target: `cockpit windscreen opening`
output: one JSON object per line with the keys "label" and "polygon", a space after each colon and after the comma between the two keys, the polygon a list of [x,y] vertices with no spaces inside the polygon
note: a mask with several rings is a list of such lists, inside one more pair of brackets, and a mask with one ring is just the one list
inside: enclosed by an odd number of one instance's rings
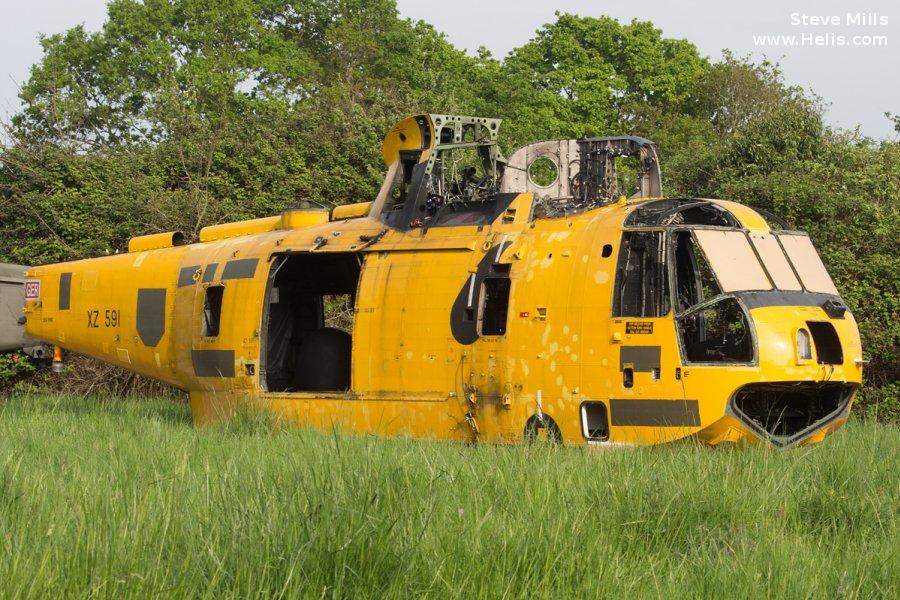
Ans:
{"label": "cockpit windscreen opening", "polygon": [[[723,294],[722,286],[705,254],[690,231],[679,231],[674,233],[674,284],[676,308],[680,316],[677,320],[685,361],[697,363],[750,363],[753,359],[752,335],[749,320],[743,309],[735,298]],[[740,246],[732,242],[732,259],[741,257]]]}

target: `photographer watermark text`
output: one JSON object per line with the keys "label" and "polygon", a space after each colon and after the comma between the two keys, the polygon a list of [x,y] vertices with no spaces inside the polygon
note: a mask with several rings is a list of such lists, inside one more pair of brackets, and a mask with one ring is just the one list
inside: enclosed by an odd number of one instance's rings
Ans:
{"label": "photographer watermark text", "polygon": [[816,15],[794,12],[789,15],[789,25],[803,30],[795,33],[779,34],[753,34],[753,45],[764,47],[888,47],[888,37],[883,31],[889,24],[889,16],[872,12],[849,12],[842,14]]}

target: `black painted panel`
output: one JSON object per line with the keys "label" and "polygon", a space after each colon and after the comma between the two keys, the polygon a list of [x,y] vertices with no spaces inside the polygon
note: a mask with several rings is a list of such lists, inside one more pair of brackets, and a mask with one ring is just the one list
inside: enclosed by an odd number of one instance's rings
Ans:
{"label": "black painted panel", "polygon": [[611,399],[610,408],[613,426],[653,426],[657,427],[674,426],[700,426],[700,421],[698,404],[697,400],[663,400],[651,399],[647,400],[633,399]]}
{"label": "black painted panel", "polygon": [[191,355],[193,367],[196,376],[201,377],[235,377],[234,363],[235,357],[233,350],[192,350]]}
{"label": "black painted panel", "polygon": [[241,259],[228,261],[225,266],[221,278],[223,280],[236,279],[253,278],[259,259],[253,258],[251,259]]}
{"label": "black painted panel", "polygon": [[177,286],[182,287],[194,284],[195,283],[194,276],[197,271],[200,267],[199,265],[194,265],[181,268],[178,275]]}
{"label": "black painted panel", "polygon": [[760,308],[770,306],[822,306],[830,300],[841,300],[829,294],[794,291],[751,291],[749,292],[736,292],[734,295],[744,302],[748,309]]}
{"label": "black painted panel", "polygon": [[203,272],[202,279],[202,283],[208,283],[212,282],[215,277],[216,271],[217,271],[218,263],[209,263],[205,268]]}
{"label": "black painted panel", "polygon": [[72,272],[60,273],[59,294],[59,299],[58,306],[59,310],[69,310],[70,306]]}
{"label": "black painted panel", "polygon": [[[464,282],[451,308],[450,319],[451,331],[455,340],[461,344],[469,345],[475,342],[479,337],[477,329],[478,310],[481,302],[481,290],[484,279],[491,274],[494,263],[508,245],[507,241],[502,249],[498,245],[491,248],[480,261],[474,274],[467,272]],[[471,306],[469,301],[471,287]]]}
{"label": "black painted panel", "polygon": [[660,346],[622,346],[620,350],[620,363],[619,368],[621,372],[624,368],[624,364],[632,364],[634,372],[649,372],[655,368],[660,368]]}

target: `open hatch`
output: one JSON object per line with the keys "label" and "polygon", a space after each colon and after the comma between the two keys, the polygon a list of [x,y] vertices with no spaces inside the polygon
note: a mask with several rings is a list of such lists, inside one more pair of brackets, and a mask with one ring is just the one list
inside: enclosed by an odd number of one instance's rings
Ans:
{"label": "open hatch", "polygon": [[265,390],[273,392],[342,392],[350,389],[353,314],[362,261],[362,256],[354,253],[299,253],[276,256],[273,260],[268,283],[263,321],[261,375]]}

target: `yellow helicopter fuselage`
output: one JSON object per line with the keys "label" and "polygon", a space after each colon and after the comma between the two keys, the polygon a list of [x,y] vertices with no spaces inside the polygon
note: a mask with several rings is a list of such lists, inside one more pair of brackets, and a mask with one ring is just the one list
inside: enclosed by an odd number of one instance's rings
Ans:
{"label": "yellow helicopter fuselage", "polygon": [[[395,126],[384,146],[389,175],[377,200],[327,211],[297,209],[274,217],[205,228],[198,242],[181,246],[176,234],[134,237],[127,253],[32,268],[25,310],[28,335],[168,383],[188,392],[195,423],[209,423],[229,415],[241,402],[269,410],[280,418],[325,430],[456,440],[518,441],[546,431],[571,444],[655,444],[693,435],[708,443],[766,440],[780,446],[817,442],[845,422],[856,386],[861,382],[862,351],[855,319],[841,302],[805,234],[774,230],[757,212],[740,204],[718,200],[624,198],[569,213],[535,216],[541,190],[494,191],[495,204],[421,210],[421,216],[390,218],[391,184],[403,170],[402,153],[415,148],[406,179],[415,183],[415,165],[428,164],[441,140],[439,117]],[[353,314],[342,332],[328,323],[327,306],[341,300]]]}

